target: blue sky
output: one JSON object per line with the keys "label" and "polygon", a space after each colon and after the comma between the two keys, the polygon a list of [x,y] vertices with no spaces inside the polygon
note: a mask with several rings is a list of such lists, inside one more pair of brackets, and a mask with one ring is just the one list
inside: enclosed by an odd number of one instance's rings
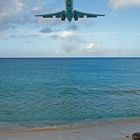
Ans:
{"label": "blue sky", "polygon": [[0,0],[0,57],[53,57],[86,56],[124,56],[140,56],[140,4],[140,0],[89,0],[91,1],[83,0],[74,0],[74,8],[81,11],[94,13],[105,14],[105,17],[100,17],[93,19],[81,19],[77,22],[74,21],[70,23],[67,21],[63,22],[58,19],[46,19],[38,18],[34,17],[34,14],[46,13],[59,11],[65,8],[64,0],[4,0]]}

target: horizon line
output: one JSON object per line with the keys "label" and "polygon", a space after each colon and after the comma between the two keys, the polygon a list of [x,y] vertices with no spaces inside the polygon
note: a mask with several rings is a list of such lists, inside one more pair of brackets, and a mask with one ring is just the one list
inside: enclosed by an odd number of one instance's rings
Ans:
{"label": "horizon line", "polygon": [[41,57],[37,56],[39,57],[31,57],[33,56],[29,57],[21,57],[17,56],[19,57],[0,57],[0,59],[57,59],[55,58],[61,59],[65,59],[63,58],[68,59],[76,58],[74,59],[78,58],[76,59],[81,58],[140,58],[140,56],[52,56],[48,57],[42,56],[43,57],[39,56]]}

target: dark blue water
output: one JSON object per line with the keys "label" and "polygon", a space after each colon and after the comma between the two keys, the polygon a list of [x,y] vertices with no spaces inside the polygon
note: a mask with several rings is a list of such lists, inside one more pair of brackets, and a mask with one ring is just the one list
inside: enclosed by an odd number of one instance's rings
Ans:
{"label": "dark blue water", "polygon": [[111,59],[105,58],[66,59],[0,59],[0,129],[6,129],[10,127],[44,127],[60,125],[69,125],[77,123],[88,123],[101,120],[106,120],[122,118],[136,117],[140,117],[140,59],[121,58],[117,59],[109,58]]}

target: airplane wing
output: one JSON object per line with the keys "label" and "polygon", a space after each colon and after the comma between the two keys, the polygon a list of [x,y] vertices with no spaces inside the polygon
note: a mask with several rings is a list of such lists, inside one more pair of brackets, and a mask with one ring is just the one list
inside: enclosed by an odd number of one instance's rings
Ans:
{"label": "airplane wing", "polygon": [[86,13],[78,11],[75,10],[74,13],[78,18],[85,18],[83,17],[92,18],[97,18],[99,16],[106,16],[102,14],[94,14]]}
{"label": "airplane wing", "polygon": [[56,17],[57,18],[63,18],[61,17],[65,16],[65,11],[63,9],[63,11],[55,13],[47,14],[34,15],[37,17],[50,18]]}

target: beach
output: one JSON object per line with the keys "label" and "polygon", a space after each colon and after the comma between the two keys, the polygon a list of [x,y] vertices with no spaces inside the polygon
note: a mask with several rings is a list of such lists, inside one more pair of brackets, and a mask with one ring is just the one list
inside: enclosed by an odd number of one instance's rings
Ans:
{"label": "beach", "polygon": [[140,130],[140,119],[128,119],[124,120],[112,121],[99,122],[94,124],[88,125],[83,125],[59,128],[39,128],[13,131],[6,131],[0,132],[0,140],[132,140],[132,134],[135,132],[139,132]]}

